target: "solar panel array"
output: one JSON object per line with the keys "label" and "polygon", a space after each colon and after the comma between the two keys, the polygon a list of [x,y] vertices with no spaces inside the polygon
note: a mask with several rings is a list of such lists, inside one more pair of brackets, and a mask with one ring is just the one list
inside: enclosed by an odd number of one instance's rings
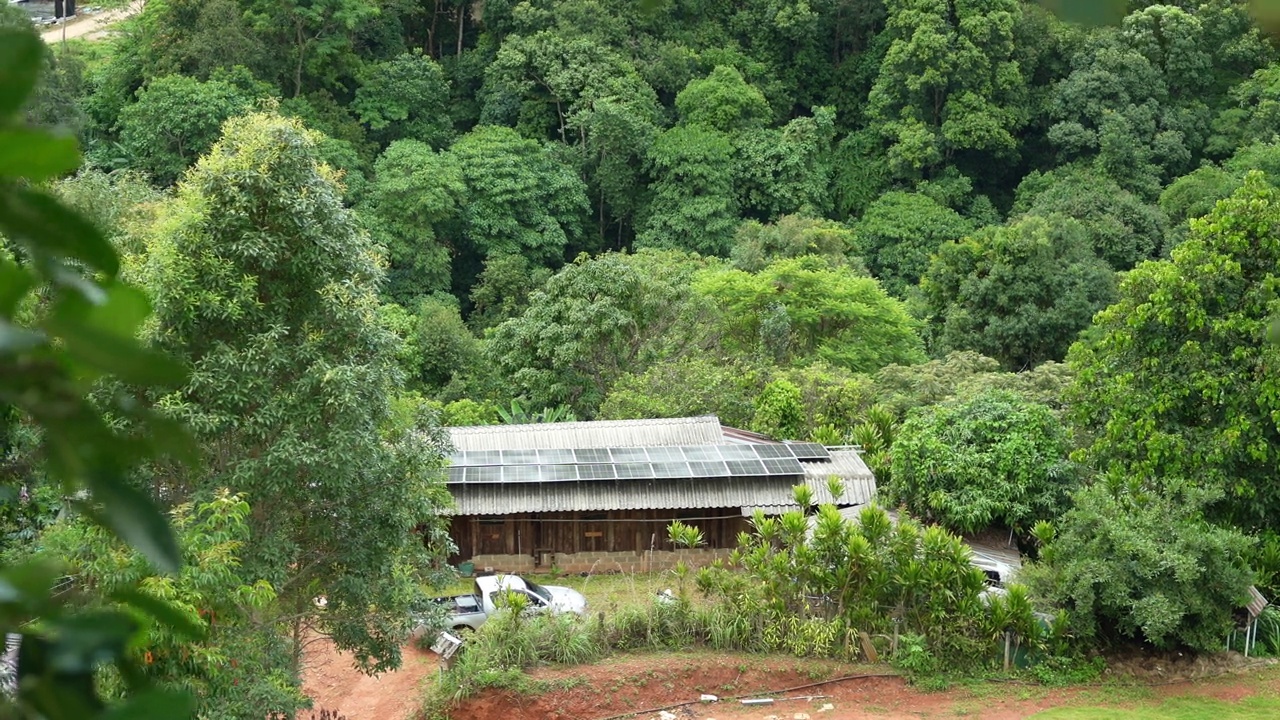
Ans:
{"label": "solar panel array", "polygon": [[830,456],[821,445],[810,443],[788,443],[614,448],[493,450],[460,452],[453,455],[448,470],[450,483],[520,483],[606,480],[683,479],[725,477],[803,476],[804,472],[800,459],[824,459]]}

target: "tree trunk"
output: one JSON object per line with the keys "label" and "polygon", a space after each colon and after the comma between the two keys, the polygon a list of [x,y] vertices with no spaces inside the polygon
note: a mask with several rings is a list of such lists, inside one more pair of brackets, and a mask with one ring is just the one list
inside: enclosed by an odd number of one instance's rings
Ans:
{"label": "tree trunk", "polygon": [[425,50],[430,58],[436,59],[438,56],[436,45],[437,29],[438,18],[440,13],[440,0],[434,0],[431,20],[428,30],[428,36]]}
{"label": "tree trunk", "polygon": [[294,75],[295,87],[294,98],[301,96],[302,76],[306,45],[307,44],[304,38],[302,25],[300,21],[296,21],[295,25],[298,56]]}
{"label": "tree trunk", "polygon": [[463,0],[458,9],[458,29],[456,51],[456,55],[460,56],[463,48],[464,26],[467,7],[466,0]]}

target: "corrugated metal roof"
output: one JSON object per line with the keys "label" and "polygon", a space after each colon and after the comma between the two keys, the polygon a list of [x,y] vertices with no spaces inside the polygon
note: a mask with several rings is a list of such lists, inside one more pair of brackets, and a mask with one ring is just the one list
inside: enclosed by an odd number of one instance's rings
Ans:
{"label": "corrugated metal roof", "polygon": [[1251,619],[1257,618],[1269,603],[1263,595],[1257,590],[1256,586],[1249,587],[1250,600],[1246,607]]}
{"label": "corrugated metal roof", "polygon": [[874,482],[874,475],[856,450],[831,450],[829,462],[809,461],[802,462],[808,477],[821,480],[831,475],[835,475],[847,480],[859,479]]}
{"label": "corrugated metal roof", "polygon": [[633,420],[561,422],[557,423],[455,427],[448,429],[456,450],[571,449],[725,444],[725,440],[718,418],[714,416],[703,417]]}
{"label": "corrugated metal roof", "polygon": [[464,516],[557,512],[662,509],[702,509],[740,507],[749,503],[782,504],[792,502],[792,483],[780,478],[718,478],[713,480],[645,480],[486,485],[461,485],[449,487],[457,504],[456,514]]}

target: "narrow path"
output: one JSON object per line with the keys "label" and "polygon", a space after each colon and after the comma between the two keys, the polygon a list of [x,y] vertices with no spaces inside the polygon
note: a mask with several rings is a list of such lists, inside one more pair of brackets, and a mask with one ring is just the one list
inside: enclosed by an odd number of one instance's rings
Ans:
{"label": "narrow path", "polygon": [[146,0],[134,0],[129,6],[90,15],[84,14],[79,15],[63,25],[54,26],[50,29],[42,31],[41,35],[44,41],[51,44],[78,38],[89,40],[101,39],[111,32],[111,25],[140,11]]}

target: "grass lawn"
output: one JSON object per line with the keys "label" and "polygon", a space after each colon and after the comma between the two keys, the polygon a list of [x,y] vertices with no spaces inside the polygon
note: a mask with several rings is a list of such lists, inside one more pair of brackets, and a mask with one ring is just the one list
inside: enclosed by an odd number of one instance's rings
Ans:
{"label": "grass lawn", "polygon": [[[676,593],[678,589],[678,581],[671,571],[640,574],[603,574],[590,576],[538,574],[525,576],[539,584],[569,587],[581,591],[588,601],[588,609],[592,612],[612,612],[624,608],[648,605],[656,593],[668,588]],[[437,594],[442,595],[466,594],[473,591],[473,578],[462,578]],[[690,579],[689,593],[696,595]]]}
{"label": "grass lawn", "polygon": [[1269,720],[1280,717],[1280,697],[1253,696],[1234,703],[1209,698],[1177,697],[1154,703],[1144,703],[1131,708],[1103,707],[1071,707],[1049,710],[1030,716],[1036,720],[1227,720]]}

